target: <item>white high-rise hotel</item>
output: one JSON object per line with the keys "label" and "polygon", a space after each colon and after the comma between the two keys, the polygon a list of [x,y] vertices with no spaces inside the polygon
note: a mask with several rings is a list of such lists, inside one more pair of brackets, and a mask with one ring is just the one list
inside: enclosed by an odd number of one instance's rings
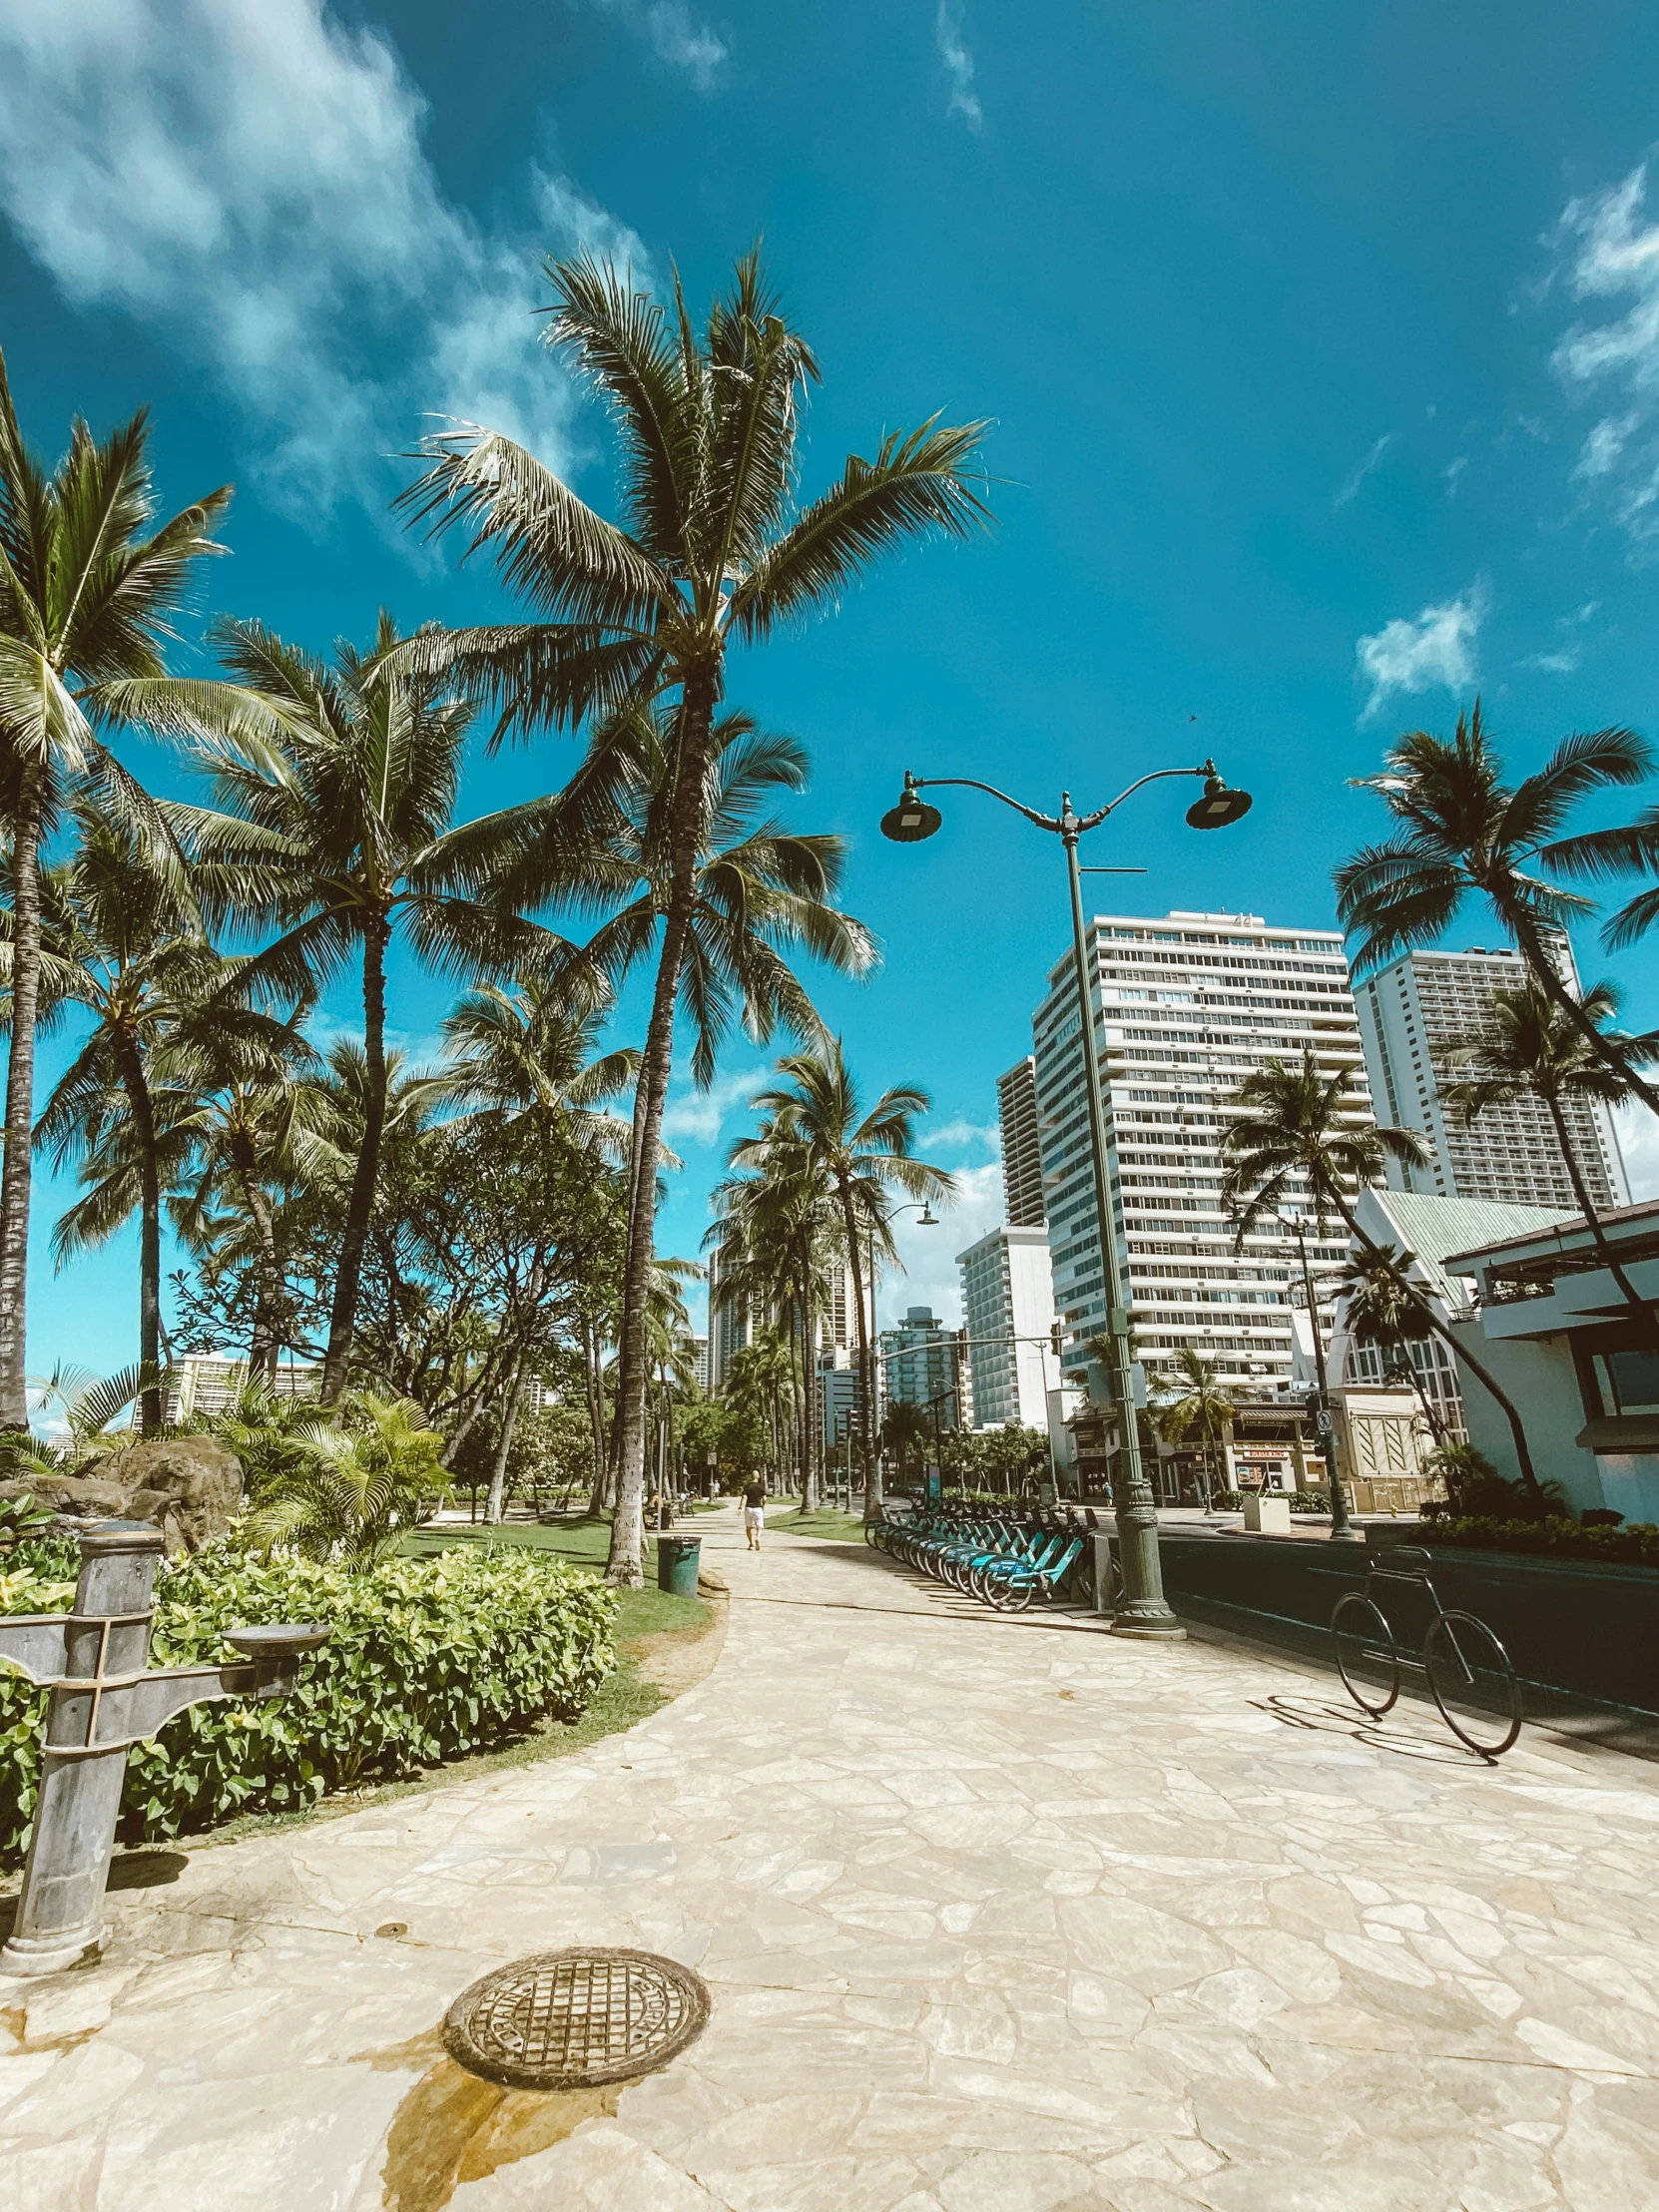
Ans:
{"label": "white high-rise hotel", "polygon": [[[1246,1072],[1275,1057],[1295,1064],[1310,1049],[1322,1074],[1352,1070],[1355,1125],[1373,1122],[1361,1036],[1340,933],[1271,927],[1254,915],[1173,912],[1162,919],[1097,915],[1089,932],[1090,986],[1102,1063],[1112,1208],[1128,1279],[1137,1355],[1151,1372],[1171,1366],[1176,1349],[1189,1344],[1214,1364],[1222,1379],[1267,1388],[1290,1378],[1293,1330],[1290,1292],[1301,1268],[1289,1230],[1269,1224],[1237,1254],[1220,1199],[1222,1108]],[[1072,962],[1070,952],[1049,972],[1049,992],[1033,1018],[1039,1133],[1055,1300],[1070,1349],[1103,1328],[1106,1302],[1099,1255]],[[1309,1220],[1309,1253],[1323,1307],[1346,1255],[1346,1234],[1339,1221],[1320,1242]],[[1301,1219],[1300,1200],[1285,1210]]]}

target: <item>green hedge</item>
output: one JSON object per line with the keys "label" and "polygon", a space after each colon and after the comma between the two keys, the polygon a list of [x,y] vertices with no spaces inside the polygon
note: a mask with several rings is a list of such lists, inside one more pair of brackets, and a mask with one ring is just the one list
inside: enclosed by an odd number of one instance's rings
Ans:
{"label": "green hedge", "polygon": [[1434,1518],[1424,1526],[1423,1542],[1436,1547],[1448,1544],[1564,1558],[1659,1567],[1659,1526],[1648,1522],[1616,1527],[1588,1526],[1565,1516],[1529,1521],[1480,1516]]}
{"label": "green hedge", "polygon": [[[240,1812],[303,1808],[333,1790],[400,1776],[493,1744],[545,1717],[579,1712],[611,1671],[616,1598],[602,1583],[535,1548],[455,1549],[354,1572],[281,1554],[261,1561],[220,1546],[161,1568],[151,1663],[167,1665],[233,1658],[224,1629],[325,1618],[334,1631],[328,1644],[303,1664],[296,1693],[284,1699],[195,1706],[130,1754],[119,1835],[129,1844],[204,1830]],[[0,1674],[0,1865],[18,1863],[34,1806],[44,1694],[14,1674]],[[73,1588],[23,1564],[0,1574],[0,1611],[64,1611]]]}

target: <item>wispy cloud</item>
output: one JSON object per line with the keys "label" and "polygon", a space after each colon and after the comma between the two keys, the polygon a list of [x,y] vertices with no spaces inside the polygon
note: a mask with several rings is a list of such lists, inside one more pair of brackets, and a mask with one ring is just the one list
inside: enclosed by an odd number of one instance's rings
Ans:
{"label": "wispy cloud", "polygon": [[1608,191],[1572,200],[1564,210],[1552,241],[1564,258],[1565,288],[1579,302],[1607,302],[1606,308],[1581,316],[1560,336],[1551,361],[1569,393],[1615,390],[1624,403],[1595,423],[1585,438],[1574,473],[1575,480],[1604,489],[1616,518],[1638,539],[1659,538],[1659,437],[1655,433],[1655,411],[1659,404],[1659,226],[1648,219],[1646,204],[1647,167],[1644,162]]}
{"label": "wispy cloud", "polygon": [[1455,497],[1458,481],[1468,465],[1468,456],[1462,455],[1456,457],[1440,472],[1442,480],[1446,483],[1448,497]]}
{"label": "wispy cloud", "polygon": [[0,206],[30,253],[75,306],[125,311],[175,344],[231,395],[247,422],[252,459],[277,496],[303,517],[350,496],[384,508],[387,452],[407,446],[426,412],[491,422],[559,463],[566,458],[576,396],[538,344],[536,252],[602,217],[561,181],[541,180],[536,234],[487,232],[446,199],[421,144],[426,105],[382,34],[343,26],[316,0],[101,0],[100,6],[63,7],[58,0],[12,0],[0,13]]}
{"label": "wispy cloud", "polygon": [[1357,648],[1358,674],[1371,688],[1361,719],[1370,721],[1393,693],[1415,694],[1442,687],[1457,694],[1471,688],[1477,676],[1476,649],[1479,630],[1489,603],[1484,579],[1477,579],[1465,592],[1448,601],[1423,607],[1415,617],[1392,619],[1377,633],[1360,638]]}
{"label": "wispy cloud", "polygon": [[925,1130],[924,1149],[960,1150],[983,1148],[999,1156],[1001,1149],[1001,1130],[996,1124],[980,1125],[959,1116],[935,1128]]}
{"label": "wispy cloud", "polygon": [[1335,495],[1333,503],[1334,511],[1341,511],[1355,500],[1368,477],[1378,469],[1385,451],[1393,439],[1393,432],[1387,432],[1378,437]]}
{"label": "wispy cloud", "polygon": [[696,90],[709,93],[719,85],[731,54],[725,41],[710,25],[697,19],[683,0],[593,0],[594,7],[615,17],[647,43],[660,61],[687,74]]}
{"label": "wispy cloud", "polygon": [[666,1139],[685,1139],[708,1147],[717,1144],[727,1119],[739,1108],[748,1108],[757,1094],[768,1085],[776,1072],[769,1067],[761,1067],[718,1076],[707,1090],[687,1089],[668,1099],[663,1116],[663,1134]]}
{"label": "wispy cloud", "polygon": [[974,67],[972,53],[962,40],[960,13],[946,0],[939,0],[935,28],[936,48],[950,87],[946,114],[962,117],[970,130],[976,133],[982,129],[982,112],[979,100],[973,89]]}
{"label": "wispy cloud", "polygon": [[1573,634],[1580,632],[1599,610],[1600,601],[1591,600],[1556,620],[1555,626],[1564,641],[1549,651],[1540,651],[1524,657],[1518,666],[1545,673],[1562,674],[1574,672],[1581,664],[1584,646]]}

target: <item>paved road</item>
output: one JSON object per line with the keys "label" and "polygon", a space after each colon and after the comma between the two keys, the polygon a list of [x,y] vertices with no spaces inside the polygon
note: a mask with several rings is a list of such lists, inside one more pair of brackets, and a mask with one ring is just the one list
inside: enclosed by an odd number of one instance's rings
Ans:
{"label": "paved road", "polygon": [[[860,1550],[772,1535],[756,1560],[723,1515],[705,1540],[732,1586],[732,1629],[715,1673],[653,1720],[574,1759],[441,1790],[346,1819],[192,1855],[170,1886],[121,1895],[108,1962],[33,1988],[22,2048],[0,2060],[0,2148],[16,2212],[487,2212],[572,2205],[598,2212],[1519,2212],[1538,2205],[1627,2212],[1659,2200],[1659,1770],[1530,1738],[1494,1773],[1465,1758],[1426,1716],[1369,1734],[1321,1676],[1212,1645],[1127,1646],[1082,1623],[997,1622]],[[435,2036],[450,1996],[503,1957],[576,1940],[646,1946],[696,1964],[714,1989],[714,2016],[700,2042],[662,2074],[584,2099],[498,2092],[451,2067]]]}

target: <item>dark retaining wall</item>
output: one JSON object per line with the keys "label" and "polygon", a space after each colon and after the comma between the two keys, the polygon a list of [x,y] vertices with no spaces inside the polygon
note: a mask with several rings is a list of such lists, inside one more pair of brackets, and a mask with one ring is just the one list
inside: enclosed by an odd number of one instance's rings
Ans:
{"label": "dark retaining wall", "polygon": [[[1429,1543],[1432,1581],[1442,1606],[1469,1610],[1485,1620],[1506,1647],[1517,1671],[1528,1682],[1603,1703],[1659,1714],[1659,1572],[1649,1568],[1531,1558]],[[1384,1564],[1388,1543],[1338,1546],[1316,1538],[1177,1533],[1166,1527],[1159,1538],[1165,1586],[1173,1602],[1186,1595],[1276,1621],[1324,1630],[1344,1589],[1364,1589],[1368,1561]],[[1388,1581],[1374,1591],[1405,1655],[1418,1655],[1431,1612],[1422,1591]]]}

